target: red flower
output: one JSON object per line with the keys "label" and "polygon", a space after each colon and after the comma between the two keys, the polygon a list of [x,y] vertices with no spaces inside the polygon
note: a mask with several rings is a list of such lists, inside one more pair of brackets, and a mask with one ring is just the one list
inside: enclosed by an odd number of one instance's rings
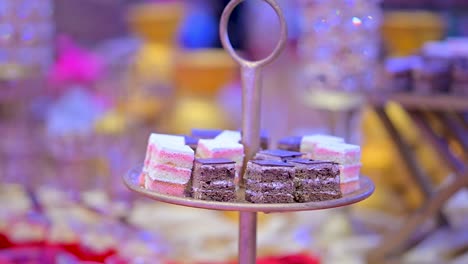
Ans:
{"label": "red flower", "polygon": [[301,253],[302,254],[287,255],[283,256],[269,257],[262,258],[258,260],[257,259],[257,264],[320,264],[319,258],[311,256],[307,254]]}

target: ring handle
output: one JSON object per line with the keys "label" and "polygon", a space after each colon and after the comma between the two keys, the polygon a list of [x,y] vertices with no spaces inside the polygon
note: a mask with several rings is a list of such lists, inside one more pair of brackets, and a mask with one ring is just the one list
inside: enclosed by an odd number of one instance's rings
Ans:
{"label": "ring handle", "polygon": [[278,17],[280,23],[280,27],[281,31],[279,40],[273,52],[267,57],[261,60],[257,61],[251,61],[241,58],[235,51],[231,44],[228,33],[228,22],[231,15],[234,9],[241,3],[246,0],[232,0],[226,7],[223,12],[220,23],[220,36],[222,44],[225,50],[229,53],[232,58],[238,62],[241,66],[254,68],[264,66],[270,63],[277,58],[285,46],[287,38],[287,29],[286,22],[280,7],[275,0],[262,0],[269,4],[274,10]]}

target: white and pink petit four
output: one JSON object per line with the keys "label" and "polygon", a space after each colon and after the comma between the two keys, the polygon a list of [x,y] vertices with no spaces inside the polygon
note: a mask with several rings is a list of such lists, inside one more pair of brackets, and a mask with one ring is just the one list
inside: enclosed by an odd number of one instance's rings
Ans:
{"label": "white and pink petit four", "polygon": [[220,140],[224,142],[228,142],[226,141],[238,143],[241,141],[241,132],[237,131],[225,130],[224,131],[219,134],[219,135],[215,137],[215,140]]}
{"label": "white and pink petit four", "polygon": [[173,136],[157,134],[153,134],[150,136],[143,173],[145,175],[144,184],[145,188],[165,194],[171,195],[184,196],[189,184],[194,160],[194,152],[189,146],[185,145],[185,141],[184,137]]}
{"label": "white and pink petit four", "polygon": [[314,159],[330,161],[335,162],[339,164],[340,172],[340,184],[342,193],[345,194],[355,191],[359,188],[359,178],[361,166],[360,160],[361,158],[361,151],[360,146],[356,145],[342,143],[330,142],[322,142],[317,144],[314,151],[312,155]]}
{"label": "white and pink petit four", "polygon": [[236,162],[236,174],[238,174],[243,164],[244,152],[244,148],[242,144],[235,142],[227,140],[227,141],[216,139],[201,139],[198,144],[197,150],[196,154],[197,158],[207,159],[210,158],[222,158],[231,160]]}
{"label": "white and pink petit four", "polygon": [[313,154],[315,151],[316,146],[321,143],[328,142],[340,143],[344,143],[344,139],[339,137],[327,135],[315,134],[316,135],[311,135],[303,136],[301,140],[300,147],[300,152],[305,153],[306,157],[308,158],[312,158]]}
{"label": "white and pink petit four", "polygon": [[352,165],[360,163],[361,153],[360,146],[356,145],[342,143],[328,142],[321,142],[316,145],[314,153],[312,158],[316,160],[332,161],[341,165]]}

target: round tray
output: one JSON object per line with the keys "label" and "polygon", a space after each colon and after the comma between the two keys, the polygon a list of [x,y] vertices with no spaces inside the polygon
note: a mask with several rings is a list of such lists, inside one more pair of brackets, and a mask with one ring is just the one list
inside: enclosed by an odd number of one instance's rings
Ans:
{"label": "round tray", "polygon": [[359,202],[369,197],[373,192],[375,188],[371,180],[365,176],[360,176],[360,189],[354,192],[345,195],[339,199],[317,202],[278,204],[255,204],[244,201],[230,202],[219,202],[199,200],[187,197],[179,197],[167,195],[148,190],[138,185],[138,178],[141,173],[141,165],[131,170],[123,178],[125,185],[131,190],[152,199],[163,202],[177,205],[214,210],[232,211],[255,212],[261,212],[268,213],[319,210],[344,206]]}

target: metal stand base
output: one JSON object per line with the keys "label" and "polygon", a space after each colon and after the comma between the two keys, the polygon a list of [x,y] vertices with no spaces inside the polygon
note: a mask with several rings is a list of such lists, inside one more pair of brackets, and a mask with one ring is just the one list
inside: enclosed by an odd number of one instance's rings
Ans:
{"label": "metal stand base", "polygon": [[238,248],[239,246],[239,264],[255,264],[256,260],[256,246],[257,212],[240,212],[239,235]]}

